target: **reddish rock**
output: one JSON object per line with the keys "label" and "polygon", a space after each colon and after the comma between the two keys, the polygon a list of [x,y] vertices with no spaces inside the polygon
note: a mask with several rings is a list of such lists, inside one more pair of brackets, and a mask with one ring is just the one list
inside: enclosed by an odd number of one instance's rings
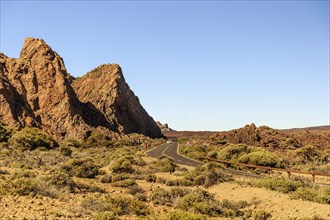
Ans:
{"label": "reddish rock", "polygon": [[[154,137],[160,137],[161,133],[156,124],[139,103],[138,99],[129,88],[124,79],[118,65],[106,65],[95,69],[105,68],[104,70],[111,70],[108,75],[102,70],[102,75],[94,74],[95,70],[76,80],[68,74],[62,58],[54,51],[42,40],[31,38],[26,38],[19,58],[9,58],[0,52],[0,121],[7,125],[18,128],[29,126],[39,127],[58,138],[71,137],[82,138],[91,131],[96,129],[104,132],[113,133],[113,131],[123,133],[139,133]],[[102,90],[94,91],[97,84]],[[78,96],[72,86],[72,81],[74,86],[77,90]]]}

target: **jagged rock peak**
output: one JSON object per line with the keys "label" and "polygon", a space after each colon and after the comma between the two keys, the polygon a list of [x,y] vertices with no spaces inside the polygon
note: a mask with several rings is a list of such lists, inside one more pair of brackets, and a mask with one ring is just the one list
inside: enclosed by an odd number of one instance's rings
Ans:
{"label": "jagged rock peak", "polygon": [[69,137],[82,137],[94,130],[102,130],[103,132],[136,133],[144,134],[153,137],[162,137],[161,132],[154,121],[143,108],[134,94],[126,83],[119,64],[105,64],[94,69],[82,77],[75,79],[68,74],[62,58],[45,43],[43,39],[26,38],[19,58],[9,58],[0,52],[0,121],[7,125],[14,127],[37,126],[58,138]]}
{"label": "jagged rock peak", "polygon": [[46,58],[50,60],[54,60],[55,56],[57,55],[56,52],[53,51],[49,45],[47,45],[43,39],[31,38],[25,38],[23,47],[20,54],[20,58],[32,59],[35,58]]}

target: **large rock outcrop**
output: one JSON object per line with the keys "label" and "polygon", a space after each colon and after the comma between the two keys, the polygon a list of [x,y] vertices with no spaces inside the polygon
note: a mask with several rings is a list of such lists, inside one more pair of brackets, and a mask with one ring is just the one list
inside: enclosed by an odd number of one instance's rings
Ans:
{"label": "large rock outcrop", "polygon": [[[156,124],[139,103],[138,99],[125,82],[118,65],[102,65],[81,78],[75,79],[68,74],[61,57],[42,40],[31,38],[26,38],[19,58],[10,58],[0,52],[0,121],[7,125],[18,128],[29,126],[39,127],[58,138],[71,137],[81,138],[95,129],[105,132],[136,133],[144,134],[153,137],[160,137],[161,133]],[[96,91],[96,85],[103,89]],[[102,74],[96,74],[97,70],[101,70]]]}
{"label": "large rock outcrop", "polygon": [[154,120],[152,119],[141,105],[138,99],[130,89],[128,85],[125,81],[120,66],[116,64],[105,64],[98,67],[81,77],[74,80],[72,85],[77,94],[78,98],[85,103],[90,103],[98,109],[106,118],[109,123],[120,133],[141,133],[153,137],[160,137],[160,130]]}

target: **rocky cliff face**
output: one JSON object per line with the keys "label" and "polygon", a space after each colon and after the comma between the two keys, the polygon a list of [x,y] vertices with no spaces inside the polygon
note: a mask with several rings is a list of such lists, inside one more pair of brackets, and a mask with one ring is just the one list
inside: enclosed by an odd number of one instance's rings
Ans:
{"label": "rocky cliff face", "polygon": [[160,137],[160,130],[154,120],[152,119],[141,105],[138,99],[130,89],[128,85],[125,81],[120,66],[116,64],[106,64],[98,67],[81,77],[74,80],[72,84],[74,89],[76,92],[78,97],[82,102],[91,104],[97,108],[106,118],[106,119],[117,132],[122,133],[141,133],[153,137]]}
{"label": "rocky cliff face", "polygon": [[79,79],[75,79],[68,74],[61,57],[55,52],[42,40],[27,37],[19,58],[9,58],[0,52],[0,121],[10,126],[18,128],[28,126],[39,127],[59,138],[68,137],[76,137],[81,138],[91,131],[97,129],[106,132],[139,133],[154,137],[160,137],[161,133],[156,124],[139,103],[138,99],[129,88],[125,81],[118,65],[102,65]]}

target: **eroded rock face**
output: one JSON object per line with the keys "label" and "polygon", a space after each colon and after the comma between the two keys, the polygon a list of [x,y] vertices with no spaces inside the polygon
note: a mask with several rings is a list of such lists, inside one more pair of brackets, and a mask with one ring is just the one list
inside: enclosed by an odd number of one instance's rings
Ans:
{"label": "eroded rock face", "polygon": [[[58,138],[69,137],[74,137],[81,138],[94,129],[102,130],[103,132],[140,133],[154,137],[158,137],[161,135],[154,122],[140,104],[137,98],[129,88],[124,79],[118,65],[108,65],[102,66],[96,69],[104,68],[101,75],[89,73],[85,76],[76,80],[68,74],[63,61],[61,57],[54,51],[42,40],[31,38],[26,38],[19,58],[9,58],[0,52],[0,121],[7,125],[18,128],[28,126],[32,126],[39,127]],[[79,97],[77,95],[71,84],[73,83],[77,90]],[[96,90],[96,85],[104,89]],[[121,74],[113,74],[118,70]]]}
{"label": "eroded rock face", "polygon": [[151,137],[160,137],[161,133],[160,130],[154,120],[152,119],[141,105],[138,99],[130,89],[124,78],[120,66],[116,64],[106,64],[100,66],[89,72],[80,78],[75,79],[72,84],[73,87],[76,92],[79,99],[85,103],[90,103],[93,105],[104,115],[115,131],[122,133],[141,133]]}

